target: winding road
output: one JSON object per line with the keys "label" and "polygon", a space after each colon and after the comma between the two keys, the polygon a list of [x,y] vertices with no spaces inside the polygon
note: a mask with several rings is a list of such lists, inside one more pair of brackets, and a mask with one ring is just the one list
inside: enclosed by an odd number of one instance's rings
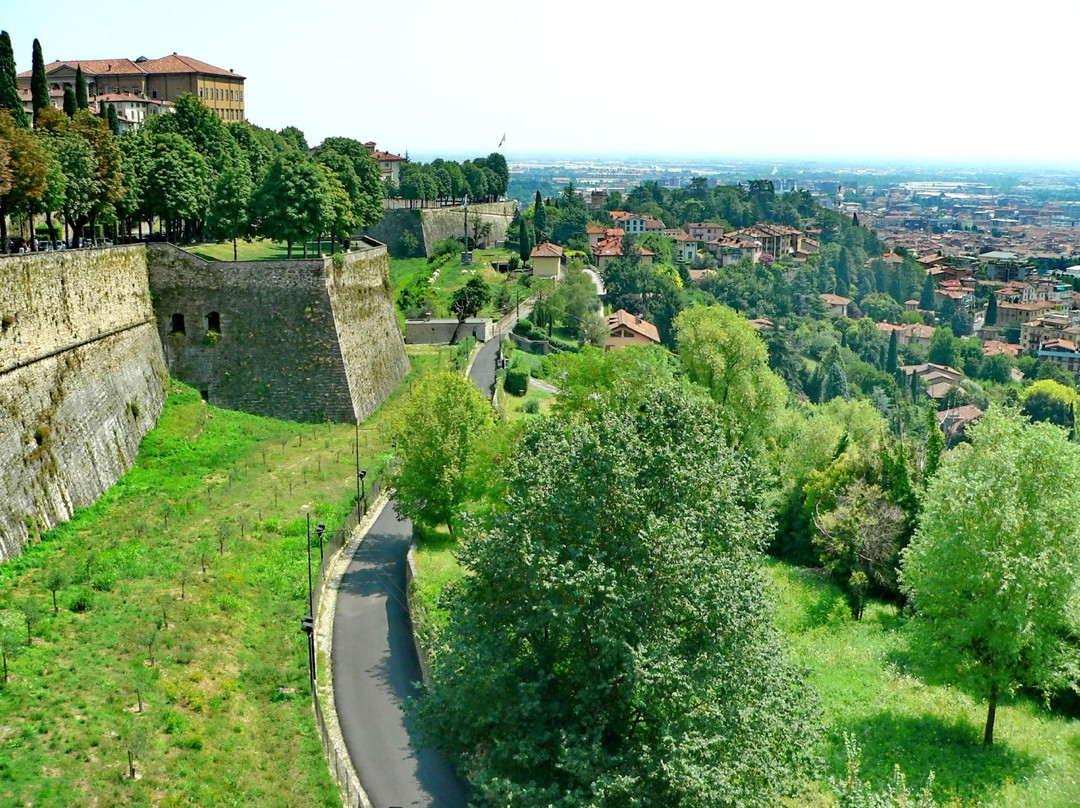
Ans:
{"label": "winding road", "polygon": [[[341,730],[350,756],[373,808],[467,808],[467,786],[436,751],[428,748],[417,749],[411,742],[415,730],[402,708],[421,680],[419,663],[414,649],[405,585],[406,558],[413,530],[410,520],[398,521],[393,501],[386,506],[355,553],[341,581],[334,618],[332,656],[334,693]],[[493,394],[499,339],[494,337],[481,347],[472,366],[471,379],[489,397]]]}

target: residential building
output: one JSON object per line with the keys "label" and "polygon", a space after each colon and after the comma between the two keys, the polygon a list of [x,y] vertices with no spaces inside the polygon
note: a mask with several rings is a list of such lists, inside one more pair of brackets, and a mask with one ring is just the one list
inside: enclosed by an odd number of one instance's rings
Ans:
{"label": "residential building", "polygon": [[849,307],[852,302],[852,300],[842,296],[829,293],[824,293],[820,295],[827,307],[830,315],[838,317],[846,317],[849,313]]}
{"label": "residential building", "polygon": [[939,306],[948,298],[952,299],[958,309],[970,309],[974,303],[974,287],[962,285],[960,281],[952,279],[942,281],[935,290],[935,304]]}
{"label": "residential building", "polygon": [[986,414],[983,410],[971,405],[966,405],[961,407],[948,409],[934,413],[939,426],[946,437],[946,445],[950,448],[963,441],[966,436],[965,432],[968,425],[982,418]]}
{"label": "residential building", "polygon": [[680,233],[671,238],[674,244],[677,260],[688,263],[692,261],[696,257],[698,240],[692,236],[685,233]]}
{"label": "residential building", "polygon": [[[158,59],[139,58],[133,61],[125,58],[94,60],[56,61],[45,66],[50,95],[58,91],[60,100],[65,86],[74,87],[78,68],[82,67],[90,100],[109,94],[129,95],[153,100],[175,102],[181,94],[188,93],[200,98],[206,106],[226,122],[244,120],[244,77],[231,70],[220,68],[193,58],[174,53]],[[31,70],[18,74],[18,86],[30,90]]]}
{"label": "residential building", "polygon": [[630,314],[624,308],[607,317],[609,335],[604,350],[612,350],[624,348],[631,345],[641,345],[660,344],[660,338],[656,326],[638,316]]}
{"label": "residential building", "polygon": [[801,251],[800,241],[805,234],[801,231],[786,225],[763,223],[758,223],[751,227],[735,231],[736,234],[747,236],[760,242],[764,253],[768,253],[778,258]]}
{"label": "residential building", "polygon": [[405,158],[398,155],[376,149],[376,143],[370,141],[363,144],[373,158],[378,164],[382,173],[382,180],[391,182],[395,185],[399,185],[399,173],[401,163],[405,162]]}
{"label": "residential building", "polygon": [[1052,311],[1044,313],[1041,317],[1022,323],[1020,327],[1020,343],[1018,347],[1025,351],[1033,354],[1039,351],[1047,341],[1054,339],[1063,339],[1075,342],[1080,341],[1080,324],[1065,312]]}
{"label": "residential building", "polygon": [[750,258],[752,263],[757,263],[761,256],[765,252],[761,242],[740,232],[738,232],[706,242],[706,249],[715,256],[722,266],[727,266],[738,262],[745,258]]}
{"label": "residential building", "polygon": [[993,356],[999,354],[1004,354],[1012,357],[1017,358],[1023,354],[1024,349],[1019,345],[1007,343],[999,340],[987,340],[983,342],[983,350],[984,356]]}
{"label": "residential building", "polygon": [[950,389],[957,386],[964,378],[963,374],[954,368],[933,363],[926,363],[918,365],[909,365],[900,367],[909,383],[912,374],[917,375],[922,382],[929,397],[935,400],[943,399]]}
{"label": "residential building", "polygon": [[1038,358],[1048,360],[1080,380],[1080,351],[1074,341],[1063,339],[1050,339],[1044,343],[1037,353]]}
{"label": "residential building", "polygon": [[1026,280],[1027,276],[1031,271],[1031,267],[1027,266],[1027,261],[1014,252],[997,250],[994,250],[978,255],[978,260],[985,264],[988,279],[1007,282],[1018,280],[1022,281]]}
{"label": "residential building", "polygon": [[1024,323],[1037,319],[1045,313],[1054,308],[1054,304],[1047,301],[1040,301],[1035,300],[1021,303],[999,303],[997,307],[997,325],[998,330],[1012,326],[1020,326]]}
{"label": "residential building", "polygon": [[563,248],[550,242],[544,242],[535,246],[530,255],[530,259],[532,266],[532,276],[540,278],[558,279],[562,273],[562,263],[564,259]]}
{"label": "residential building", "polygon": [[625,235],[625,231],[621,228],[607,228],[595,225],[589,225],[586,228],[590,248],[594,247],[597,243],[610,239],[621,239]]}
{"label": "residential building", "polygon": [[929,346],[935,329],[922,323],[902,324],[895,324],[884,322],[879,322],[875,325],[887,338],[893,332],[897,332],[897,341],[899,345],[915,344],[925,348]]}
{"label": "residential building", "polygon": [[[598,269],[602,271],[614,260],[623,256],[623,240],[619,238],[609,238],[592,245],[593,255],[596,260]],[[641,255],[640,259],[641,263],[651,265],[655,254],[650,250],[643,248],[639,248]]]}
{"label": "residential building", "polygon": [[723,237],[724,233],[723,225],[718,223],[704,222],[688,222],[684,226],[687,233],[691,236],[700,241],[708,241]]}
{"label": "residential building", "polygon": [[[650,218],[640,214],[618,210],[610,212],[615,225],[623,229],[627,234],[636,235],[641,235],[647,232],[647,224]],[[660,224],[661,230],[664,225]]]}

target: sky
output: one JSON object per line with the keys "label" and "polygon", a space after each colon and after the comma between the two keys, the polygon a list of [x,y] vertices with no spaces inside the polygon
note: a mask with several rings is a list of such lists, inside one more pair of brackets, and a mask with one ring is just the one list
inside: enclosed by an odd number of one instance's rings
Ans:
{"label": "sky", "polygon": [[803,159],[872,163],[890,161],[1080,167],[1080,108],[1074,95],[1078,64],[1069,39],[1080,21],[1080,4],[1074,0],[1022,1],[917,0],[891,4],[844,0],[734,2],[547,0],[541,2],[413,0],[394,2],[314,0],[189,0],[175,7],[98,0],[92,5],[54,0],[43,14],[41,0],[0,0],[0,26],[11,34],[19,70],[29,70],[33,38],[40,37],[46,61],[167,55],[175,51],[245,75],[246,112],[251,123],[276,129],[292,124],[304,130],[311,146],[334,134],[377,142],[379,148],[416,157],[487,155],[507,136],[502,151],[509,161],[534,155]]}

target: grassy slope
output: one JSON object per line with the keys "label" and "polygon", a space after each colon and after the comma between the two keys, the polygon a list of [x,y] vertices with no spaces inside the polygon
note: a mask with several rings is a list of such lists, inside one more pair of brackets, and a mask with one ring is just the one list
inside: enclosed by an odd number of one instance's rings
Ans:
{"label": "grassy slope", "polygon": [[[525,286],[526,275],[519,273],[510,276],[499,273],[491,268],[491,261],[506,261],[512,253],[503,249],[474,251],[474,268],[463,267],[458,256],[453,257],[440,267],[440,274],[433,286],[437,296],[434,317],[453,317],[449,309],[452,293],[473,277],[473,269],[479,271],[481,277],[490,284],[494,295],[495,287],[504,285],[509,289],[511,302],[517,293],[523,301],[530,293],[530,287]],[[396,294],[416,281],[428,278],[435,264],[429,264],[426,258],[391,258],[390,267],[391,282]],[[478,316],[499,319],[500,313],[495,311],[494,298],[481,311]]]}
{"label": "grassy slope", "polygon": [[[301,505],[311,503],[315,514],[333,529],[354,502],[353,427],[342,425],[300,425],[207,407],[192,389],[173,384],[163,417],[143,441],[135,468],[94,505],[0,568],[0,611],[33,600],[48,611],[34,627],[34,642],[10,662],[11,681],[0,689],[0,805],[131,805],[200,806],[223,804],[278,806],[339,804],[318,741],[306,681],[306,646],[298,621],[307,608],[305,536]],[[381,422],[409,387],[408,381],[360,431],[361,464],[375,475],[386,455]],[[431,348],[412,354],[413,376],[448,363],[447,351]],[[53,614],[45,579],[52,569],[61,569],[70,582],[60,593],[60,613]],[[89,592],[94,606],[82,614],[67,609],[79,592]],[[139,780],[126,780],[127,749],[134,748]],[[94,552],[91,589],[84,581],[89,552]],[[144,712],[135,713],[136,688],[142,688]],[[144,639],[155,635],[153,667]],[[225,530],[224,554],[218,555],[218,535]]]}

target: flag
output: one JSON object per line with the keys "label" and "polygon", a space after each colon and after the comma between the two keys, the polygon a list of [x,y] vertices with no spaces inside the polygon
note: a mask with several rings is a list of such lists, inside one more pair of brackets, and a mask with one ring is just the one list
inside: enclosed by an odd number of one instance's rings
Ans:
{"label": "flag", "polygon": [[506,136],[505,131],[504,133],[497,148],[501,148],[503,146],[505,142]]}

